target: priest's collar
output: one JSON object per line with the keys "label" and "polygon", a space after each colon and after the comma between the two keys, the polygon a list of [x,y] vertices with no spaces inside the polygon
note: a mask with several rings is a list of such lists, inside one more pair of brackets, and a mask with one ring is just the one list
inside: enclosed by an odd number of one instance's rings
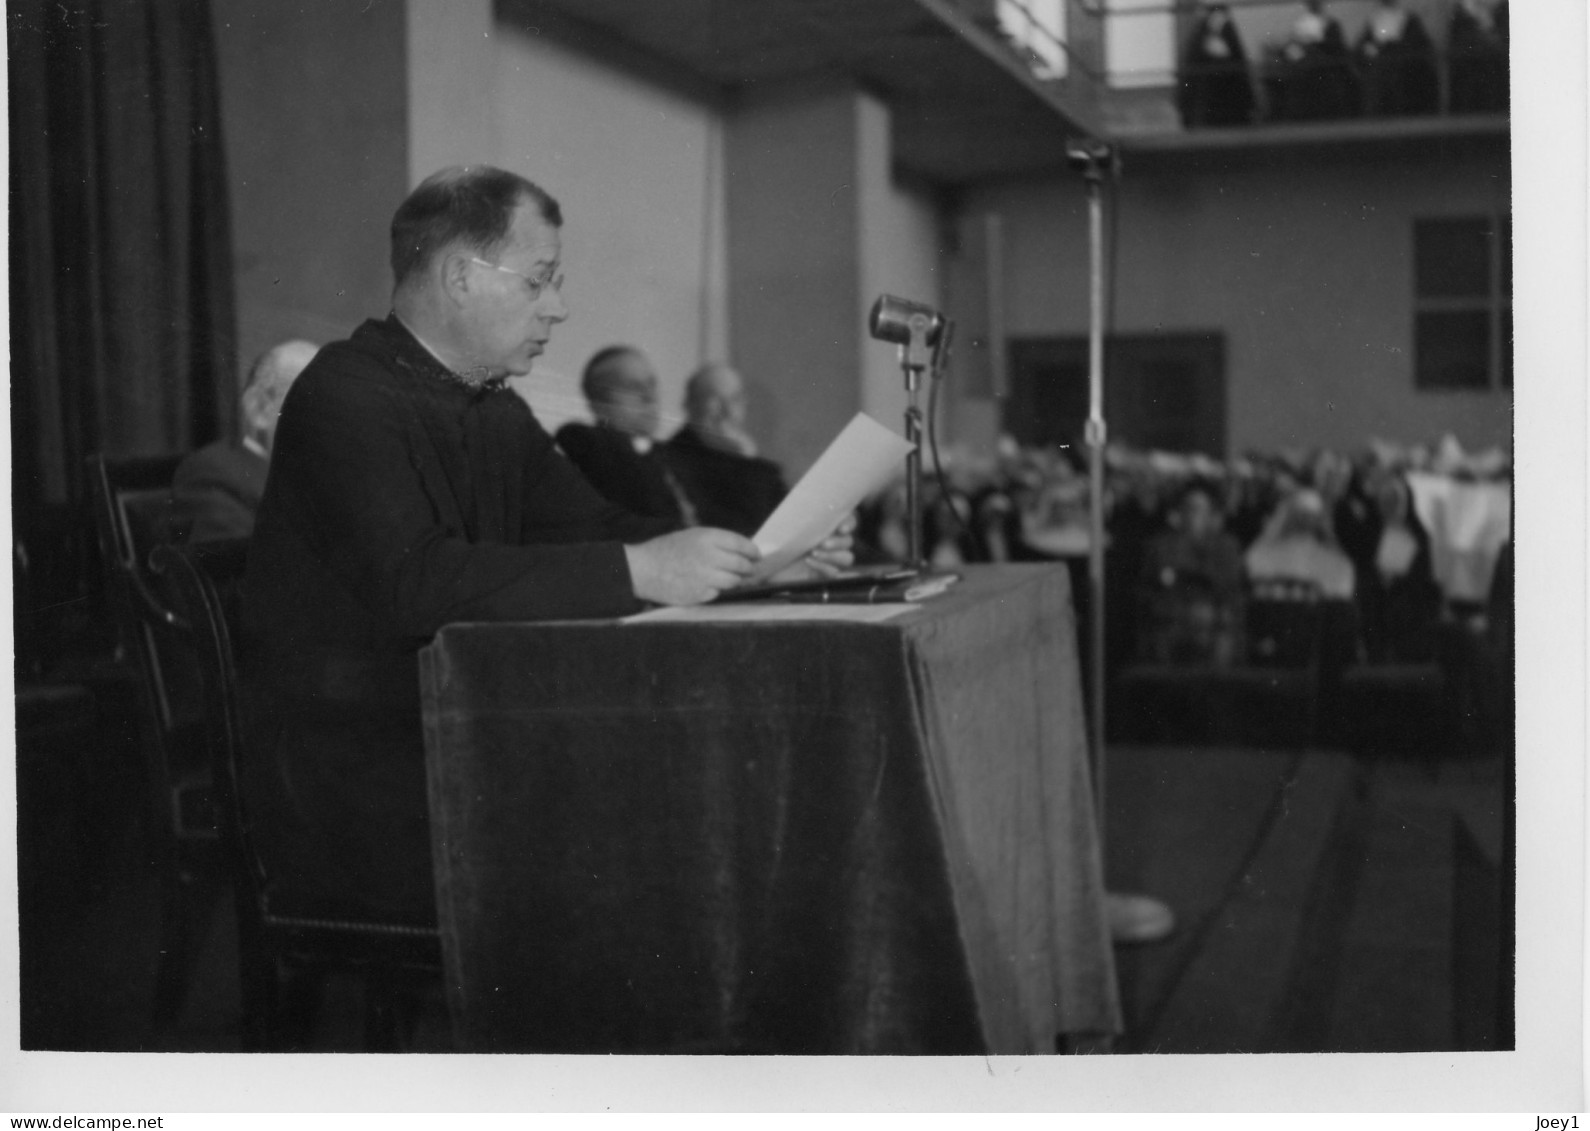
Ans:
{"label": "priest's collar", "polygon": [[493,376],[483,367],[462,371],[454,370],[445,364],[436,350],[428,343],[393,310],[387,318],[390,323],[401,330],[419,346],[433,364],[427,368],[429,372],[440,379],[475,392],[499,391],[508,388],[505,376]]}

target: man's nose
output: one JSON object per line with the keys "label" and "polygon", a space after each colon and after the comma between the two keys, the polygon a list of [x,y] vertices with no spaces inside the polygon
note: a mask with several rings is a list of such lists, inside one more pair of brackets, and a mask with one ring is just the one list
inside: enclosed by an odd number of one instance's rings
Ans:
{"label": "man's nose", "polygon": [[566,320],[568,316],[568,310],[560,291],[549,287],[541,296],[541,311],[542,317],[549,321],[558,322]]}

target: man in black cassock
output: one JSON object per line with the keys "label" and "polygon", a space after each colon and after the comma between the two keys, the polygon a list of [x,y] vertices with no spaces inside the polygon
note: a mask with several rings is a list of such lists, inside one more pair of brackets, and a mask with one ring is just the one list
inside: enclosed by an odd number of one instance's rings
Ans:
{"label": "man in black cassock", "polygon": [[662,446],[663,457],[701,523],[752,536],[789,492],[779,465],[761,456],[745,425],[747,405],[743,379],[730,365],[710,362],[700,367],[687,381],[685,403],[687,423]]}
{"label": "man in black cassock", "polygon": [[634,513],[696,526],[697,518],[663,459],[654,435],[659,423],[656,373],[645,354],[631,346],[615,345],[600,350],[587,362],[582,377],[582,388],[596,423],[571,422],[560,429],[555,437],[558,445],[600,495]]}
{"label": "man in black cassock", "polygon": [[[257,842],[280,906],[340,915],[366,914],[422,924],[435,921],[416,653],[444,624],[459,621],[610,617],[637,611],[644,603],[691,604],[706,601],[750,575],[758,550],[739,534],[638,517],[602,499],[554,448],[551,439],[503,379],[528,372],[566,312],[560,292],[560,209],[548,194],[516,174],[484,166],[445,169],[423,182],[400,206],[390,228],[395,290],[390,314],[325,347],[294,384],[283,406],[244,581],[240,662],[250,743],[244,782]],[[796,569],[809,574],[849,563],[848,534],[830,540]]]}

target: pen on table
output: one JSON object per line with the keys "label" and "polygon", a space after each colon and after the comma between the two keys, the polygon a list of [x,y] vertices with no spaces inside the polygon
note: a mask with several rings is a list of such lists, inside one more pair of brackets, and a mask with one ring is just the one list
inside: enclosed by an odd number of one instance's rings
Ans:
{"label": "pen on table", "polygon": [[908,588],[905,592],[903,599],[908,602],[915,602],[937,596],[959,580],[959,575],[951,573],[928,577],[921,582]]}

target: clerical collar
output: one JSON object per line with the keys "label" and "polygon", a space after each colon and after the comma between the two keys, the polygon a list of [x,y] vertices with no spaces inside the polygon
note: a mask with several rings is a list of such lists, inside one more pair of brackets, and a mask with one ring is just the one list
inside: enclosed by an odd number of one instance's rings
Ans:
{"label": "clerical collar", "polygon": [[436,349],[427,342],[393,310],[390,314],[391,320],[404,329],[413,339],[436,362],[435,375],[447,381],[472,391],[497,391],[507,388],[506,376],[490,376],[484,368],[462,372],[454,370],[445,363]]}

